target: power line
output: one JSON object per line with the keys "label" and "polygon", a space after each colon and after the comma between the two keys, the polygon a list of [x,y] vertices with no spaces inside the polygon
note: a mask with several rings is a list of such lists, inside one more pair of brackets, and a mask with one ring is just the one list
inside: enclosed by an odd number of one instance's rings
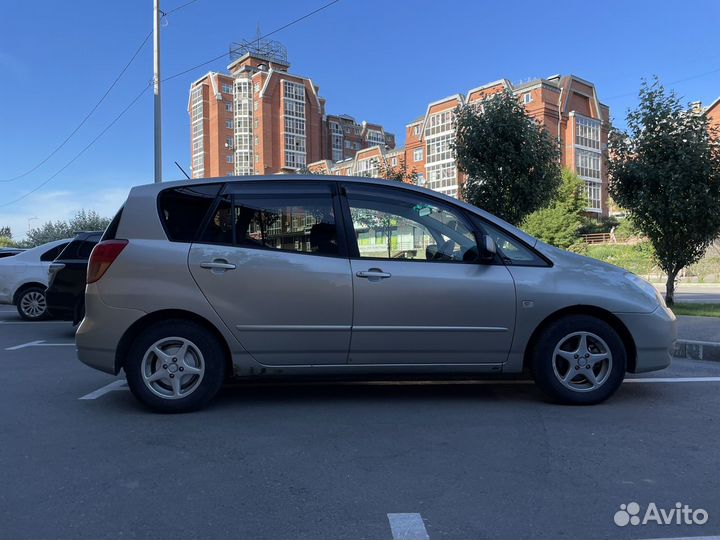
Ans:
{"label": "power line", "polygon": [[174,13],[198,1],[199,0],[191,0],[169,11],[164,14],[166,16]]}
{"label": "power line", "polygon": [[141,98],[151,85],[149,82],[143,89],[95,138],[94,138],[69,161],[51,176],[32,190],[17,198],[6,203],[0,204],[0,207],[5,207],[16,203],[24,199],[33,193],[37,191],[46,185],[71,165],[91,147],[98,140]]}
{"label": "power line", "polygon": [[[143,95],[154,82],[149,82],[142,90],[106,127],[68,162],[51,176],[39,185],[23,195],[13,200],[6,203],[0,204],[0,207],[5,207],[20,201],[37,191],[46,185],[61,173],[79,158],[117,122]],[[317,9],[306,14],[286,24],[257,39],[263,39],[303,20],[339,2],[341,0],[334,0]],[[161,82],[175,78],[179,76],[220,58],[228,54],[225,53],[219,57],[164,79]],[[177,11],[197,1],[198,0],[192,0],[178,7],[164,15]],[[141,49],[152,33],[147,36],[139,49]],[[138,56],[139,50],[138,50],[134,56]]]}
{"label": "power line", "polygon": [[[720,68],[718,68],[713,70],[706,72],[690,76],[666,83],[667,86],[677,84],[696,79],[720,72]],[[605,98],[602,99],[606,100],[611,100],[630,96],[637,95],[638,91],[633,91],[620,94]]]}
{"label": "power line", "polygon": [[70,141],[70,140],[80,129],[94,113],[117,84],[132,63],[144,47],[152,35],[150,31],[145,37],[135,51],[131,58],[125,65],[112,83],[99,100],[74,129],[53,151],[42,160],[30,169],[21,174],[8,179],[0,180],[0,184],[14,181],[22,178],[30,174],[42,166]]}
{"label": "power line", "polygon": [[[256,39],[259,40],[264,39],[310,17],[315,14],[326,9],[340,1],[341,0],[334,0],[274,30]],[[221,54],[201,63],[162,79],[161,82],[166,82],[186,74],[199,68],[212,63],[225,57],[228,55],[227,50]]]}
{"label": "power line", "polygon": [[[57,152],[65,146],[70,140],[82,127],[94,113],[107,97],[123,76],[145,46],[152,35],[152,30],[144,38],[131,57],[105,92],[97,102],[81,121],[65,139],[43,159],[34,166],[23,173],[7,179],[0,180],[0,183],[8,183],[25,177],[38,169],[54,156]],[[163,18],[182,9],[198,1],[199,0],[192,0],[180,5],[164,14]]]}

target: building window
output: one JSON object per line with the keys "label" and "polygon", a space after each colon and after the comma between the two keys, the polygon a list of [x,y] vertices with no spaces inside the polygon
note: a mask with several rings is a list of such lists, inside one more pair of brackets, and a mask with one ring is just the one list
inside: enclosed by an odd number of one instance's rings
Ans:
{"label": "building window", "polygon": [[232,92],[232,86],[229,84],[223,83],[222,86],[222,92],[224,93],[231,94]]}
{"label": "building window", "polygon": [[523,103],[526,104],[533,102],[533,99],[531,93],[528,92],[528,93],[523,94]]}
{"label": "building window", "polygon": [[348,149],[352,149],[352,145],[351,141],[345,140],[345,148]]}
{"label": "building window", "polygon": [[413,128],[413,135],[417,136],[419,135],[420,127],[419,125],[415,125]]}
{"label": "building window", "polygon": [[231,120],[226,120],[225,124],[227,129],[233,129],[233,121]]}
{"label": "building window", "polygon": [[254,91],[257,93],[258,91],[259,93],[260,87],[259,83],[255,83],[254,87]]}
{"label": "building window", "polygon": [[190,97],[191,105],[191,121],[192,143],[192,163],[191,170],[193,178],[200,178],[204,176],[204,142],[203,121],[204,117],[202,85],[192,88]]}
{"label": "building window", "polygon": [[259,123],[258,119],[255,119],[254,122],[254,128],[257,129],[259,128]]}
{"label": "building window", "polygon": [[255,101],[253,106],[253,110],[256,111],[258,110],[258,101]]}
{"label": "building window", "polygon": [[284,133],[285,167],[300,168],[306,166],[306,136],[305,97],[305,89],[304,84],[283,80],[283,89]]}
{"label": "building window", "polygon": [[346,134],[350,134],[350,129],[349,127],[345,127],[344,130]]}
{"label": "building window", "polygon": [[587,180],[585,182],[585,191],[587,199],[587,210],[595,212],[601,212],[601,183]]}
{"label": "building window", "polygon": [[359,160],[357,163],[357,175],[365,177],[377,177],[379,174],[379,165],[378,160],[374,158]]}
{"label": "building window", "polygon": [[233,155],[227,155],[226,158],[226,162],[231,164],[232,163],[234,162],[233,157]]}
{"label": "building window", "polygon": [[576,147],[576,170],[579,176],[586,178],[597,180],[601,180],[601,153],[590,151]]}
{"label": "building window", "polygon": [[581,146],[598,150],[600,149],[600,121],[576,115],[575,117],[576,129],[576,135],[575,144]]}
{"label": "building window", "polygon": [[423,150],[422,148],[418,148],[413,151],[413,161],[416,162],[421,162],[423,159]]}
{"label": "building window", "polygon": [[447,110],[433,115],[429,117],[425,131],[425,136],[427,137],[453,131],[454,130],[453,121],[453,111]]}
{"label": "building window", "polygon": [[235,175],[249,175],[254,173],[252,163],[253,150],[252,131],[251,126],[252,118],[251,103],[253,98],[253,94],[251,82],[247,76],[241,76],[236,79],[235,83],[234,106],[234,115],[236,128],[234,150],[235,148],[234,169]]}
{"label": "building window", "polygon": [[260,158],[259,154],[255,154],[255,163],[259,163],[260,159]]}
{"label": "building window", "polygon": [[392,157],[391,160],[391,166],[395,167],[399,164],[398,163],[397,157]]}
{"label": "building window", "polygon": [[232,112],[233,110],[233,104],[231,103],[226,103],[225,106],[225,110],[229,112]]}
{"label": "building window", "polygon": [[229,138],[226,138],[225,146],[228,148],[232,148],[233,144],[233,140],[231,137],[227,137]]}
{"label": "building window", "polygon": [[384,145],[385,141],[383,133],[381,131],[373,130],[368,130],[367,136],[367,140],[368,146],[379,146]]}

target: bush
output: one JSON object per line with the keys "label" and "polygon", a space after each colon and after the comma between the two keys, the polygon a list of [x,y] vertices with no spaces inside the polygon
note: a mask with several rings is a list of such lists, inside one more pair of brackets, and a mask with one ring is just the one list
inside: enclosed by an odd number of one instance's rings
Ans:
{"label": "bush", "polygon": [[578,241],[579,232],[583,224],[583,213],[585,205],[584,184],[575,173],[564,169],[562,173],[562,182],[556,198],[550,206],[536,211],[527,216],[523,223],[521,228],[531,235],[536,237],[545,242],[560,248],[567,249]]}

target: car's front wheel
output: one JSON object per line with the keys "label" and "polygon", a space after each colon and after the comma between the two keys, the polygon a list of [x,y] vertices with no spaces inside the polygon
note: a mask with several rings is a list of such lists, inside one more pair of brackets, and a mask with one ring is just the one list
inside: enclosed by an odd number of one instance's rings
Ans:
{"label": "car's front wheel", "polygon": [[42,320],[48,317],[47,302],[44,288],[38,287],[29,287],[21,292],[18,296],[16,305],[18,313],[22,319],[29,321],[35,321]]}
{"label": "car's front wheel", "polygon": [[536,384],[547,395],[553,400],[568,404],[597,404],[609,398],[621,385],[626,372],[627,352],[622,340],[615,329],[603,320],[587,315],[574,315],[561,318],[553,322],[544,329],[531,353],[531,365]]}
{"label": "car's front wheel", "polygon": [[225,354],[217,338],[200,325],[185,320],[168,320],[153,325],[141,333],[132,344],[124,365],[129,388],[138,400],[156,412],[173,413],[187,412],[201,408],[213,398],[219,390],[224,380]]}

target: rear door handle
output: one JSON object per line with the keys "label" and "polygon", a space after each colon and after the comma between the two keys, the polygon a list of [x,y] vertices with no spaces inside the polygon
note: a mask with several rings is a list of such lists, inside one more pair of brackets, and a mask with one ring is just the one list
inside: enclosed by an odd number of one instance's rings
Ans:
{"label": "rear door handle", "polygon": [[232,270],[236,268],[235,264],[228,263],[225,259],[216,259],[211,262],[207,261],[200,263],[200,267],[205,269],[222,270]]}
{"label": "rear door handle", "polygon": [[392,274],[384,272],[380,269],[376,268],[372,268],[367,271],[358,271],[356,274],[357,277],[361,278],[365,278],[374,279],[372,278],[383,279],[390,278]]}

